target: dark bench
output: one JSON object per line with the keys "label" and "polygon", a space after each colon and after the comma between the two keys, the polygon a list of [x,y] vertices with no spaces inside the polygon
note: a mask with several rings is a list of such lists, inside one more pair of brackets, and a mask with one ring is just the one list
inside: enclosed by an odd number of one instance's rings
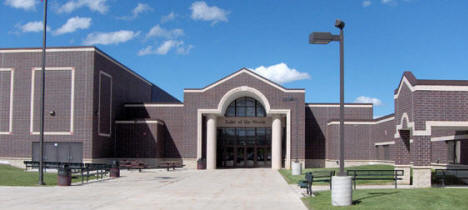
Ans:
{"label": "dark bench", "polygon": [[[63,168],[66,164],[71,171],[73,177],[80,176],[83,184],[84,180],[84,177],[86,177],[86,181],[89,182],[89,177],[94,176],[98,179],[103,179],[105,175],[107,175],[110,171],[110,164],[92,163],[74,163],[60,162],[56,162],[44,161],[43,164],[44,169],[56,169]],[[38,169],[40,165],[39,161],[24,161],[25,166],[27,171],[30,167],[32,169]]]}
{"label": "dark bench", "polygon": [[468,182],[468,169],[436,169],[435,172],[435,180],[439,182],[443,187],[447,184],[467,184]]}
{"label": "dark bench", "polygon": [[307,190],[307,194],[310,195],[312,194],[312,186],[313,182],[328,182],[331,190],[331,177],[335,175],[335,171],[333,170],[331,171],[322,171],[306,172],[305,175],[305,180],[300,180],[298,184],[299,187],[302,188],[306,188]]}
{"label": "dark bench", "polygon": [[137,160],[123,160],[119,162],[119,167],[122,168],[126,168],[127,170],[134,169],[138,169],[140,173],[141,172],[143,168],[144,169],[148,167],[142,162]]}
{"label": "dark bench", "polygon": [[352,176],[354,187],[354,191],[356,188],[356,181],[359,180],[393,180],[394,182],[395,189],[397,189],[397,180],[401,180],[402,179],[398,177],[404,175],[404,171],[402,170],[347,170],[347,174],[348,176]]}
{"label": "dark bench", "polygon": [[184,165],[179,161],[161,161],[158,165],[159,168],[166,168],[167,172],[168,171],[172,168],[174,171],[177,168],[182,168]]}

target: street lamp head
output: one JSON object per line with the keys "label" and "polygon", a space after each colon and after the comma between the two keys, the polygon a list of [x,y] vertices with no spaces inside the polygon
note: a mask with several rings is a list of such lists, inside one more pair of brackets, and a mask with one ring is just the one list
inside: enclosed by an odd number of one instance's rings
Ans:
{"label": "street lamp head", "polygon": [[344,26],[345,28],[345,24],[342,20],[338,19],[337,19],[335,23],[335,27],[340,28],[338,29],[343,30]]}
{"label": "street lamp head", "polygon": [[312,44],[327,44],[332,41],[334,40],[333,37],[333,35],[329,32],[314,32],[309,35],[309,43]]}

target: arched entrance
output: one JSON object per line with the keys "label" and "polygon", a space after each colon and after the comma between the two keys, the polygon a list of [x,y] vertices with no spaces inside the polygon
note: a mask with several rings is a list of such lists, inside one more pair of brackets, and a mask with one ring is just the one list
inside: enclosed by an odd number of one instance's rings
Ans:
{"label": "arched entrance", "polygon": [[239,97],[230,103],[225,112],[218,125],[217,134],[217,167],[222,168],[262,167],[271,167],[271,124],[270,120],[267,116],[264,106],[258,101],[251,97]]}
{"label": "arched entrance", "polygon": [[[251,159],[254,160],[253,168],[257,165],[259,168],[262,163],[255,163],[255,160],[265,158],[265,165],[270,164],[272,169],[276,170],[281,168],[284,160],[284,167],[289,168],[290,164],[291,127],[290,122],[290,109],[271,109],[268,99],[257,89],[246,86],[241,86],[230,90],[220,99],[217,109],[198,109],[197,112],[197,158],[206,158],[206,169],[215,169],[223,165],[221,162],[223,156],[218,154],[221,147],[218,143],[220,139],[229,136],[229,132],[235,136],[236,140],[249,139],[261,139],[263,128],[266,128],[264,133],[272,131],[270,136],[265,134],[265,138],[271,137],[270,149],[271,157],[271,165],[268,161],[269,154],[266,150],[264,155],[255,155],[255,152],[262,153],[262,149],[253,149],[254,156],[247,154],[252,154],[252,149],[248,147],[247,142],[243,150],[237,143],[237,150],[232,152],[230,159],[233,161],[239,161],[238,166],[232,162],[232,166],[245,167],[252,165]],[[218,132],[219,128],[236,128],[234,129]],[[251,117],[247,117],[253,113],[256,114]],[[228,156],[230,151],[226,151],[226,156]],[[260,143],[256,140],[255,146]],[[240,102],[235,100],[243,98]],[[237,155],[232,158],[232,154]],[[231,165],[228,161],[226,165]],[[251,128],[255,128],[254,132]],[[263,147],[259,144],[258,147]]]}

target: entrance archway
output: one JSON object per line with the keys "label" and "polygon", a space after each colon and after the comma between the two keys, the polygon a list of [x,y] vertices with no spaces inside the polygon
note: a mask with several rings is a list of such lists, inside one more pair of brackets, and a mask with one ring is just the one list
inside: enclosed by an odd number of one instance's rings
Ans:
{"label": "entrance archway", "polygon": [[217,133],[217,168],[260,167],[271,167],[271,141],[272,137],[271,130],[271,123],[267,117],[265,109],[260,102],[253,98],[244,96],[236,99],[229,104],[218,126]]}
{"label": "entrance archway", "polygon": [[[259,91],[257,89],[246,86],[241,86],[230,90],[221,98],[216,109],[197,109],[197,158],[202,158],[206,157],[206,163],[207,169],[213,169],[217,168],[219,162],[217,153],[218,141],[218,127],[223,127],[220,125],[226,122],[222,120],[229,106],[236,100],[243,97],[249,97],[255,99],[257,104],[262,104],[265,114],[268,120],[266,123],[271,129],[271,169],[280,169],[282,166],[282,159],[285,158],[284,167],[289,168],[290,166],[290,150],[291,140],[290,135],[291,131],[290,124],[290,109],[270,109],[270,104],[267,98]],[[282,143],[283,136],[285,140],[283,147]],[[205,144],[204,142],[206,142],[206,150],[203,149]],[[207,156],[203,155],[205,150]],[[206,136],[206,141],[204,141],[204,136]],[[244,117],[244,120],[250,117]]]}

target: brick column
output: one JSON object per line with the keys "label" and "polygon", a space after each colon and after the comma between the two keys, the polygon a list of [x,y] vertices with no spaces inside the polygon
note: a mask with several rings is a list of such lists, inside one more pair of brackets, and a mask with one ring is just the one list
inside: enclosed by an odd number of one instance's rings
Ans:
{"label": "brick column", "polygon": [[396,139],[395,140],[395,145],[394,145],[396,153],[395,158],[395,170],[402,170],[404,171],[404,175],[401,180],[397,180],[398,184],[400,184],[409,185],[410,183],[411,172],[410,157],[410,131],[408,130],[401,130],[400,132],[399,130],[400,137]]}
{"label": "brick column", "polygon": [[414,136],[413,139],[412,148],[413,148],[411,152],[413,161],[413,186],[417,188],[422,188],[431,187],[431,145],[430,136]]}

